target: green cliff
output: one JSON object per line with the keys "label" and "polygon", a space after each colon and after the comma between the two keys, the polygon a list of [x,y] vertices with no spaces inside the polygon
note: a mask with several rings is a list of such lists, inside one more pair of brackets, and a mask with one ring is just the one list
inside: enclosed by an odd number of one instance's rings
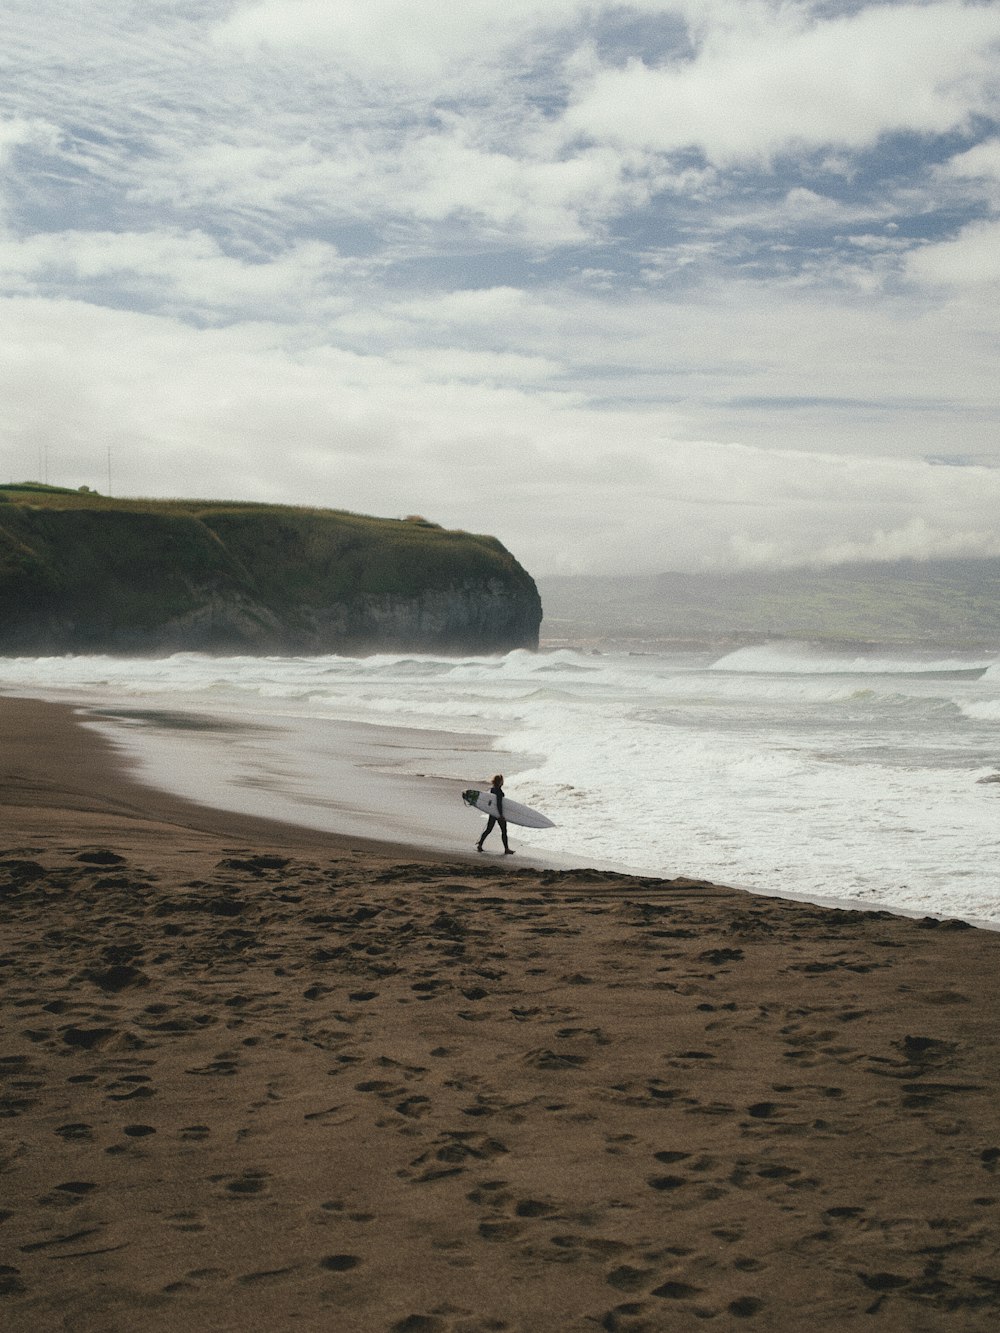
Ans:
{"label": "green cliff", "polygon": [[0,652],[9,655],[77,652],[156,653],[179,651],[235,652],[360,653],[371,651],[497,652],[536,645],[542,609],[533,579],[494,538],[446,530],[420,519],[388,520],[335,511],[229,502],[126,500],[27,484],[0,486]]}

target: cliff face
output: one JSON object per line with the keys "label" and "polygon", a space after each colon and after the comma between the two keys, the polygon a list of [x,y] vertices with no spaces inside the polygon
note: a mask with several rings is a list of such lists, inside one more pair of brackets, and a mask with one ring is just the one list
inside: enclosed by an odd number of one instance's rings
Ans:
{"label": "cliff face", "polygon": [[422,520],[383,520],[332,511],[188,502],[113,501],[89,494],[0,487],[0,653],[34,654],[73,652],[159,653],[176,651],[320,653],[324,652],[417,651],[492,653],[537,646],[541,607],[534,581],[496,539],[443,530]]}

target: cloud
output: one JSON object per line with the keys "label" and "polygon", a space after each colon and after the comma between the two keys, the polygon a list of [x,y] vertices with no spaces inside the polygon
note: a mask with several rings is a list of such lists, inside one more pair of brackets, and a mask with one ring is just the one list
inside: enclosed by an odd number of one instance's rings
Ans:
{"label": "cloud", "polygon": [[478,68],[506,50],[525,41],[526,34],[539,29],[549,29],[576,17],[583,8],[581,0],[509,0],[501,6],[493,0],[464,0],[461,5],[445,6],[434,0],[318,0],[263,0],[239,6],[215,28],[214,39],[221,44],[231,44],[251,53],[257,50],[308,50],[345,64],[364,76],[378,76],[392,83],[440,80],[471,64]]}
{"label": "cloud", "polygon": [[59,143],[59,133],[56,127],[44,119],[33,117],[0,117],[0,191],[0,222],[6,219],[10,211],[11,180],[14,167],[21,151],[28,150],[45,153],[55,152]]}
{"label": "cloud", "polygon": [[[614,41],[600,41],[601,23],[626,12],[616,5],[569,0],[476,0],[444,11],[436,0],[271,0],[228,7],[224,18],[182,2],[154,16],[122,22],[110,0],[98,0],[86,43],[45,2],[34,24],[43,36],[38,50],[21,38],[23,124],[53,114],[62,146],[42,186],[56,209],[79,207],[73,184],[82,174],[118,198],[118,210],[135,231],[137,211],[151,231],[167,222],[184,230],[250,233],[266,248],[286,244],[290,225],[323,231],[358,224],[398,246],[407,225],[411,244],[426,243],[428,227],[461,227],[482,244],[509,240],[545,248],[606,239],[618,220],[655,207],[658,196],[703,202],[721,220],[732,210],[717,173],[683,157],[695,149],[723,169],[750,159],[766,165],[786,150],[825,148],[822,172],[851,175],[850,154],[893,130],[942,134],[997,106],[988,49],[1000,36],[1000,16],[994,8],[945,0],[929,5],[874,5],[835,19],[809,4],[697,3],[639,0],[627,10],[659,59],[620,62]],[[789,187],[773,217],[776,226],[830,221],[839,204],[809,181]],[[52,52],[64,73],[55,89],[43,74]]]}
{"label": "cloud", "polygon": [[877,5],[826,22],[815,19],[806,6],[743,5],[705,8],[706,21],[693,58],[653,68],[636,59],[623,69],[599,69],[575,97],[562,122],[566,136],[584,136],[592,141],[668,153],[695,147],[719,167],[749,159],[773,160],[778,154],[838,145],[857,149],[874,144],[880,136],[899,131],[935,135],[964,126],[971,116],[996,111],[995,47],[1000,40],[1000,11],[992,7],[946,0],[941,3]]}
{"label": "cloud", "polygon": [[463,347],[449,346],[436,349],[407,349],[392,353],[390,358],[395,364],[415,367],[426,380],[439,382],[462,381],[478,384],[488,384],[544,382],[560,370],[559,362],[539,356],[527,356],[511,352],[473,351]]}
{"label": "cloud", "polygon": [[0,265],[11,281],[17,274],[25,291],[72,285],[80,295],[86,292],[95,300],[108,299],[113,290],[115,304],[130,298],[140,304],[154,303],[164,312],[203,313],[211,309],[217,319],[232,318],[235,312],[286,314],[296,304],[318,298],[347,267],[332,246],[317,241],[296,243],[287,251],[266,261],[253,262],[225,253],[217,241],[201,232],[57,232],[40,234],[21,240],[0,237]]}
{"label": "cloud", "polygon": [[801,549],[794,541],[748,541],[736,535],[733,540],[733,549],[741,568],[796,568],[806,564],[817,568],[864,562],[878,563],[911,560],[978,558],[1000,556],[1000,538],[986,526],[978,530],[953,531],[935,525],[923,516],[907,518],[891,530],[878,529],[869,537],[854,541],[833,540],[817,546],[804,562]]}
{"label": "cloud", "polygon": [[437,0],[177,0],[149,7],[91,0],[86,26],[54,0],[11,0],[0,15],[0,66],[9,116],[0,123],[0,319],[1,444],[13,479],[34,473],[46,449],[53,481],[100,486],[111,447],[116,490],[133,493],[201,492],[427,516],[502,537],[533,570],[692,567],[842,558],[849,552],[992,551],[999,468],[932,466],[927,457],[998,461],[995,350],[1000,158],[995,57],[1000,11],[993,5],[811,0],[474,0],[447,9]]}
{"label": "cloud", "polygon": [[928,245],[911,253],[907,258],[906,271],[910,278],[922,283],[979,286],[983,284],[994,284],[1000,281],[1000,219],[969,224],[952,240]]}
{"label": "cloud", "polygon": [[475,128],[467,122],[448,116],[448,130],[414,137],[386,182],[386,196],[415,217],[435,221],[471,214],[498,233],[525,232],[536,245],[568,244],[586,239],[607,219],[648,200],[652,187],[637,154],[631,159],[609,149],[590,148],[559,160],[494,150],[475,142]]}
{"label": "cloud", "polygon": [[1000,278],[1000,206],[1000,138],[990,138],[953,157],[937,171],[937,176],[949,185],[971,185],[995,217],[971,221],[948,239],[931,242],[911,251],[906,259],[905,272],[908,278],[919,283],[971,287],[996,283]]}
{"label": "cloud", "polygon": [[943,171],[947,174],[960,179],[978,178],[990,184],[1000,183],[1000,138],[990,138],[977,144],[973,147],[951,157]]}
{"label": "cloud", "polygon": [[0,309],[7,335],[0,349],[0,392],[5,400],[6,457],[15,480],[36,473],[39,448],[47,447],[50,481],[102,488],[108,448],[118,493],[165,495],[182,493],[310,502],[392,515],[420,512],[447,525],[497,533],[534,571],[721,567],[754,561],[791,564],[868,552],[875,556],[994,552],[1000,470],[937,467],[922,461],[682,439],[677,415],[659,408],[639,414],[627,407],[596,412],[572,390],[560,389],[556,366],[488,358],[350,353],[331,345],[301,345],[294,329],[256,324],[197,330],[177,319],[98,309],[83,303],[12,299]]}
{"label": "cloud", "polygon": [[14,150],[23,146],[52,150],[58,145],[59,137],[56,127],[42,119],[16,117],[0,118],[0,165],[9,162]]}

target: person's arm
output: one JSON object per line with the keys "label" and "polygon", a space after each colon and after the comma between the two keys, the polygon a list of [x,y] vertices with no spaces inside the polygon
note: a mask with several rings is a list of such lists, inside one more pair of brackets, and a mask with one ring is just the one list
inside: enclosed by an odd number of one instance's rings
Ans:
{"label": "person's arm", "polygon": [[502,820],[505,819],[503,805],[503,792],[501,788],[496,788],[495,792],[497,804],[497,812],[498,818]]}

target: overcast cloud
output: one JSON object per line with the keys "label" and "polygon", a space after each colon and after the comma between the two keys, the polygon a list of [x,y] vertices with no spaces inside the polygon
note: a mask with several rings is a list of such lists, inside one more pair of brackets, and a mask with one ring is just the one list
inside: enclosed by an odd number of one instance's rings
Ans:
{"label": "overcast cloud", "polygon": [[5,477],[108,489],[123,495],[228,497],[323,505],[391,516],[413,514],[500,537],[534,573],[646,571],[910,556],[1000,554],[1000,408],[1000,5],[965,0],[632,0],[255,0],[7,0],[0,14],[0,436]]}

